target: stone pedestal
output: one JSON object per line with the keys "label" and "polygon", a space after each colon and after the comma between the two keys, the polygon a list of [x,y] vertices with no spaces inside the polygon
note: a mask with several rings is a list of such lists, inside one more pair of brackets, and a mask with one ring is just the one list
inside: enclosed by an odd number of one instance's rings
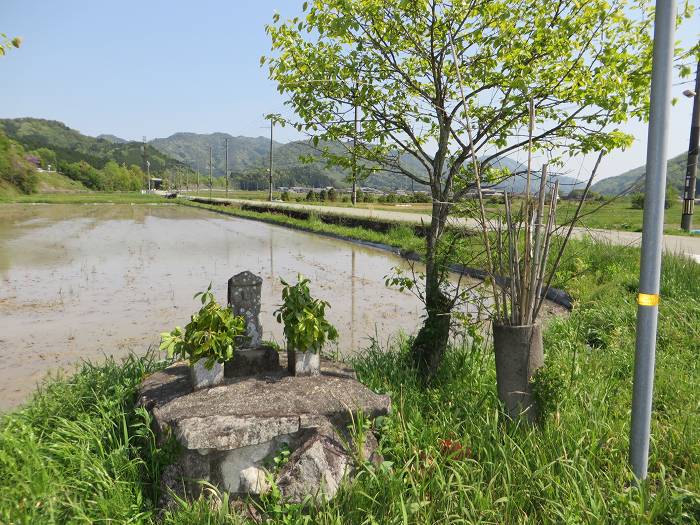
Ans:
{"label": "stone pedestal", "polygon": [[245,319],[247,326],[247,334],[250,339],[247,346],[254,348],[259,346],[262,341],[262,328],[259,320],[261,297],[262,278],[248,271],[244,271],[230,278],[228,282],[228,305],[236,316],[241,316]]}
{"label": "stone pedestal", "polygon": [[203,486],[198,481],[206,481],[231,494],[244,494],[264,491],[267,485],[262,474],[283,445],[293,450],[290,460],[280,474],[278,485],[284,498],[300,502],[306,495],[332,497],[345,476],[353,472],[358,457],[375,458],[376,442],[370,434],[364,441],[365,445],[375,443],[358,454],[354,449],[346,429],[361,411],[369,419],[390,413],[390,398],[373,392],[357,381],[353,370],[336,363],[324,361],[322,374],[309,377],[291,377],[282,366],[276,372],[247,377],[225,378],[222,386],[194,391],[189,380],[189,367],[183,361],[145,379],[139,388],[138,403],[152,413],[156,433],[160,442],[170,437],[177,440],[182,451],[173,465],[169,466],[163,474],[165,495],[171,489],[181,496],[197,497]]}

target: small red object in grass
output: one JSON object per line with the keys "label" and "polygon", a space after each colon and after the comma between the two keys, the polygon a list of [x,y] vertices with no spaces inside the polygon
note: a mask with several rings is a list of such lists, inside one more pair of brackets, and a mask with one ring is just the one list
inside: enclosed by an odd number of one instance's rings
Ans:
{"label": "small red object in grass", "polygon": [[439,441],[439,442],[442,453],[448,456],[453,459],[458,460],[463,460],[472,456],[472,452],[470,448],[463,446],[460,442],[449,439],[443,439]]}

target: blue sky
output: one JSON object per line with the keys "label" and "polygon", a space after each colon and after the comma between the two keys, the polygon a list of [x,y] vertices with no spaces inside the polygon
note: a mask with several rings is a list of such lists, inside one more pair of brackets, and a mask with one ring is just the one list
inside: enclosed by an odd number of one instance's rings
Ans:
{"label": "blue sky", "polygon": [[[282,101],[264,69],[259,68],[259,58],[269,50],[269,41],[263,29],[277,9],[282,15],[295,15],[300,8],[302,0],[201,0],[197,2],[174,0],[122,0],[118,2],[98,0],[0,0],[0,32],[23,37],[23,46],[2,59],[2,97],[0,117],[29,116],[59,120],[86,134],[111,133],[127,139],[164,137],[179,131],[207,133],[217,131],[249,136],[266,135],[264,113],[283,112]],[[626,129],[638,138],[631,150],[614,154],[606,159],[603,169],[605,175],[613,175],[645,163],[646,124],[630,123]],[[680,94],[688,85],[673,87],[680,100],[672,111],[669,153],[674,156],[687,148],[691,103]],[[678,37],[687,44],[698,38],[700,17],[697,13],[694,19],[686,22]],[[298,138],[292,130],[281,129],[276,138],[282,141]]]}

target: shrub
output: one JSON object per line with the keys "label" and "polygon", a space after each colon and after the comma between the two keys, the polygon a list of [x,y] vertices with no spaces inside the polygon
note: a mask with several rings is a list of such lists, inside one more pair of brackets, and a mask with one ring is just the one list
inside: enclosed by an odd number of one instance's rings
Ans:
{"label": "shrub", "polygon": [[644,207],[644,201],[645,197],[644,193],[639,192],[634,194],[631,197],[631,207],[634,209],[643,209]]}
{"label": "shrub", "polygon": [[290,285],[285,280],[281,280],[284,287],[282,293],[283,304],[274,313],[278,322],[284,325],[284,332],[288,347],[300,351],[320,351],[326,341],[335,341],[338,336],[337,329],[325,319],[325,311],[329,303],[311,296],[309,286],[310,280],[298,275],[298,282],[294,285]]}
{"label": "shrub", "polygon": [[290,195],[288,191],[284,191],[281,195],[281,200],[287,202],[290,200]]}
{"label": "shrub", "polygon": [[210,284],[207,290],[199,293],[193,297],[201,297],[202,308],[191,317],[191,321],[185,328],[184,332],[179,326],[169,333],[162,333],[160,349],[167,351],[169,357],[187,358],[192,366],[201,359],[206,359],[205,366],[210,369],[216,362],[223,363],[232,359],[237,345],[241,339],[245,337],[246,329],[245,320],[239,316],[234,316],[230,309],[222,307],[215,301]]}

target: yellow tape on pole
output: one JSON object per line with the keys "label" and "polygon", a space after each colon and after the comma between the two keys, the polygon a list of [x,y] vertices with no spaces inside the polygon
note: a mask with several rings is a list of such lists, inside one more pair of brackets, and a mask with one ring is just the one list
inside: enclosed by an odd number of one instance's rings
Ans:
{"label": "yellow tape on pole", "polygon": [[651,294],[639,293],[638,296],[637,301],[640,306],[658,306],[660,298],[659,299],[659,294]]}

